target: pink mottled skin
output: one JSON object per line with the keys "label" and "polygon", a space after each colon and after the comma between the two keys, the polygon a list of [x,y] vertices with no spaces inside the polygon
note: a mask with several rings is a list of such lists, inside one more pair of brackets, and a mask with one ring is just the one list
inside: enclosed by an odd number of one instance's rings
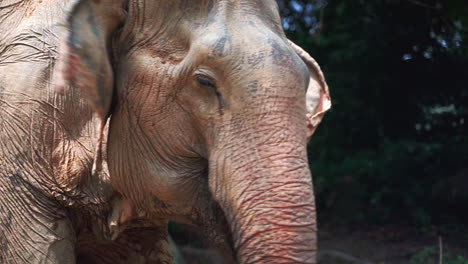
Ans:
{"label": "pink mottled skin", "polygon": [[285,37],[274,0],[197,0],[127,1],[123,0],[17,1],[0,5],[0,117],[0,216],[0,263],[172,263],[168,244],[167,223],[173,221],[193,225],[223,254],[229,263],[316,263],[316,222],[313,186],[306,153],[307,142],[330,105],[328,89],[318,64],[308,54]]}

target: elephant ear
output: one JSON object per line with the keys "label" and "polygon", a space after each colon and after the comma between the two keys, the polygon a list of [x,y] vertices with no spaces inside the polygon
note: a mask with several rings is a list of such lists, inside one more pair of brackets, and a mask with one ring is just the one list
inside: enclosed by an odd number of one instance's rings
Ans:
{"label": "elephant ear", "polygon": [[55,67],[53,83],[57,91],[62,92],[66,89],[79,89],[83,97],[90,105],[100,120],[98,131],[95,154],[93,164],[92,175],[101,171],[102,161],[102,148],[105,125],[111,104],[114,84],[113,71],[111,61],[111,44],[114,33],[123,21],[124,16],[121,0],[71,0],[71,8],[64,26],[65,31],[60,35],[59,53],[58,60]]}
{"label": "elephant ear", "polygon": [[308,68],[310,73],[310,79],[308,88],[306,96],[307,114],[307,126],[308,130],[307,134],[309,138],[312,136],[319,124],[323,118],[324,114],[331,108],[331,100],[327,83],[326,84],[325,78],[318,64],[308,53],[291,41],[289,41],[290,44],[299,57],[304,61]]}
{"label": "elephant ear", "polygon": [[93,109],[104,122],[106,118],[110,107],[114,83],[113,76],[113,71],[110,58],[112,53],[110,49],[113,33],[123,21],[123,13],[120,1],[112,0],[75,0],[72,4],[72,8],[67,18],[65,30],[60,38],[59,56],[54,75],[54,82],[57,90],[62,91],[71,87],[75,87],[80,89],[83,96],[91,105]]}

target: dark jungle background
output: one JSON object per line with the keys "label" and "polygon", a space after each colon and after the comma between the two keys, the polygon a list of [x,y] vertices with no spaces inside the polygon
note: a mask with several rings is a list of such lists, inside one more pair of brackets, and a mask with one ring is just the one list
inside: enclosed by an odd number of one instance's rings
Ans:
{"label": "dark jungle background", "polygon": [[[320,64],[329,84],[333,106],[322,122],[309,145],[310,161],[315,187],[320,231],[319,235],[320,263],[440,263],[457,264],[468,263],[468,230],[466,224],[468,220],[468,0],[355,0],[351,1],[325,0],[278,0],[284,27],[289,38],[309,52]],[[173,225],[171,229],[178,244],[193,243],[193,238],[185,227]],[[211,263],[195,254],[188,263]]]}

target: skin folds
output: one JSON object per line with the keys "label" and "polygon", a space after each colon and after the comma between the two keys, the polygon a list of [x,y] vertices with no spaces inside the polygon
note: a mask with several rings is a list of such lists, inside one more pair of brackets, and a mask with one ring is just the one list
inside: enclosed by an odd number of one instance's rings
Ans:
{"label": "skin folds", "polygon": [[0,263],[171,263],[167,234],[167,222],[172,221],[193,225],[233,263],[316,263],[316,225],[313,189],[305,145],[330,105],[328,89],[317,63],[304,51],[285,38],[275,1],[158,1],[76,0],[72,1],[23,1],[0,4],[0,39],[0,198]]}

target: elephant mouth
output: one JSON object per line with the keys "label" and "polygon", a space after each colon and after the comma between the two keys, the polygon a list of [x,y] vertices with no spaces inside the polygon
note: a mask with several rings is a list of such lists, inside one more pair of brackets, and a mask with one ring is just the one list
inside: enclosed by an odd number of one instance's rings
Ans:
{"label": "elephant mouth", "polygon": [[186,247],[191,251],[203,256],[208,252],[211,257],[223,258],[230,263],[236,263],[236,255],[234,249],[234,244],[230,226],[224,212],[216,201],[212,200],[210,202],[196,203],[202,206],[194,208],[188,217],[180,218],[173,218],[169,223],[169,230],[175,241]]}
{"label": "elephant mouth", "polygon": [[230,248],[228,253],[218,244],[218,245],[213,241],[209,241],[206,234],[201,232],[198,227],[194,227],[190,225],[182,224],[174,222],[169,222],[169,230],[170,236],[173,240],[176,247],[172,252],[177,264],[177,259],[179,255],[186,259],[193,258],[210,263],[237,263],[234,258],[235,257]]}

